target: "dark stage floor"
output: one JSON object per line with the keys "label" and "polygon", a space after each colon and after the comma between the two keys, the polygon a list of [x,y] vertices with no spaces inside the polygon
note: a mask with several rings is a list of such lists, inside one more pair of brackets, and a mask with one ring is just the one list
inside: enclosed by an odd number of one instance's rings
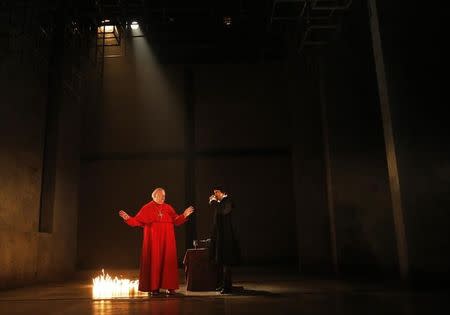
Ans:
{"label": "dark stage floor", "polygon": [[[0,315],[29,314],[96,314],[100,315],[113,314],[194,314],[199,315],[210,314],[363,314],[445,314],[450,310],[449,295],[447,291],[433,288],[414,290],[403,288],[395,283],[382,283],[304,278],[287,271],[276,271],[258,268],[239,269],[235,276],[236,294],[228,295],[221,295],[214,292],[190,292],[186,290],[182,271],[180,270],[181,287],[176,296],[168,297],[164,296],[154,297],[141,296],[133,298],[116,298],[101,300],[93,299],[92,292],[91,277],[99,273],[86,271],[78,274],[76,279],[67,282],[33,286],[0,292]],[[105,270],[112,275],[121,275],[133,278],[137,276],[137,270]]]}

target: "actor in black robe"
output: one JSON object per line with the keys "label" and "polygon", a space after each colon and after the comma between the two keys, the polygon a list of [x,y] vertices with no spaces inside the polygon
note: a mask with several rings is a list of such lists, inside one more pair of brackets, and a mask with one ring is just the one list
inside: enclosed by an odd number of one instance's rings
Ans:
{"label": "actor in black robe", "polygon": [[233,227],[232,220],[232,216],[234,205],[230,198],[221,187],[214,187],[214,194],[210,196],[209,204],[214,209],[214,220],[211,238],[210,251],[211,258],[218,265],[220,283],[218,289],[222,294],[231,293],[232,289],[232,284],[231,267],[239,263],[240,257],[239,247]]}

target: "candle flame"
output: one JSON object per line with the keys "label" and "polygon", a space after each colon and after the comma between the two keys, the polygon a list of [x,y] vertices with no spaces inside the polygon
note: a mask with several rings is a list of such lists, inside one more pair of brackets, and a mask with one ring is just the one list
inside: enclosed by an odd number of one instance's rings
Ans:
{"label": "candle flame", "polygon": [[102,299],[122,297],[132,297],[147,294],[138,290],[139,282],[138,280],[134,280],[119,278],[117,276],[113,278],[102,269],[102,274],[92,279],[93,285],[93,289],[92,293],[94,299]]}

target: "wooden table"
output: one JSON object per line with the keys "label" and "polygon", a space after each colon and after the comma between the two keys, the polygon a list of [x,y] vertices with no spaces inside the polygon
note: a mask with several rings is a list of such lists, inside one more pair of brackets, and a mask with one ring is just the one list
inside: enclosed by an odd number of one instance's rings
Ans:
{"label": "wooden table", "polygon": [[183,261],[185,268],[185,275],[187,286],[187,291],[214,291],[217,286],[217,279],[218,271],[216,266],[210,261],[209,256],[209,250],[206,248],[197,248],[195,249],[188,249],[185,254]]}

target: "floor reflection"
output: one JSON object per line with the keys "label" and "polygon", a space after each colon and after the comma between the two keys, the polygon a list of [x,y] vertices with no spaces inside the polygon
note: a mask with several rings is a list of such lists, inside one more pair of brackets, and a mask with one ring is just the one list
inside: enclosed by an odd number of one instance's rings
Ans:
{"label": "floor reflection", "polygon": [[111,301],[107,300],[102,300],[100,301],[94,301],[93,304],[93,314],[98,315],[102,315],[111,314],[113,309],[113,305]]}
{"label": "floor reflection", "polygon": [[[183,314],[188,314],[189,307],[182,309],[181,306],[182,300],[175,298],[147,298],[149,299],[131,300],[128,299],[120,300],[94,301],[92,307],[92,314],[97,315],[126,314],[172,315]],[[203,314],[203,310],[196,308],[196,312],[190,313],[191,314],[200,313],[198,314]]]}

